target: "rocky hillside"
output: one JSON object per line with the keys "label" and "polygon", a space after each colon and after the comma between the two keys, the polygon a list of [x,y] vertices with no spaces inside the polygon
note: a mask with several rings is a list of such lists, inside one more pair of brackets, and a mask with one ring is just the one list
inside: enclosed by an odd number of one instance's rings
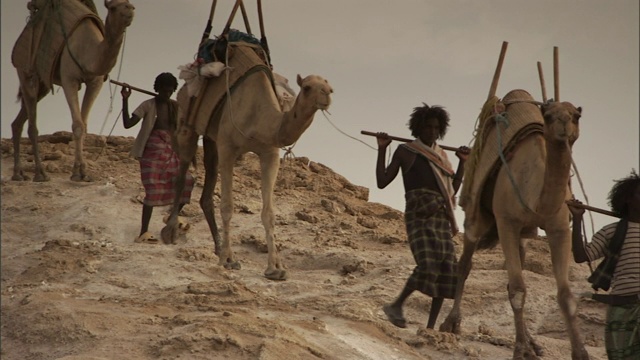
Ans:
{"label": "rocky hillside", "polygon": [[[227,270],[217,264],[211,235],[198,204],[204,178],[200,152],[193,202],[182,209],[192,228],[181,235],[176,245],[133,243],[139,229],[143,189],[140,183],[138,163],[127,155],[134,138],[87,136],[86,146],[91,183],[70,182],[74,150],[69,132],[40,136],[41,153],[52,181],[41,183],[11,181],[13,158],[11,141],[2,138],[2,175],[1,342],[2,359],[350,359],[510,359],[513,349],[513,320],[506,292],[506,279],[500,248],[476,254],[463,302],[463,334],[456,336],[425,329],[431,298],[414,293],[406,303],[407,329],[396,328],[387,321],[380,307],[398,294],[414,265],[406,242],[402,213],[385,205],[368,202],[368,189],[353,184],[324,165],[303,157],[282,160],[275,191],[277,248],[289,273],[288,281],[272,282],[262,276],[266,263],[266,247],[260,217],[260,172],[256,154],[246,154],[237,164],[234,177],[234,213],[231,229],[234,250],[243,269]],[[549,359],[568,359],[570,351],[561,316],[555,301],[555,283],[551,274],[548,248],[543,237],[530,240],[525,277],[529,289],[526,314],[531,332],[539,341]],[[579,300],[582,333],[593,359],[605,359],[603,339],[604,306],[587,299]],[[572,265],[571,274],[575,294],[588,291],[588,267]],[[155,208],[150,228],[158,238],[167,208]],[[26,175],[33,175],[33,158],[28,139],[22,139]],[[445,301],[438,326],[451,308],[451,301]],[[220,202],[217,188],[214,201]]]}

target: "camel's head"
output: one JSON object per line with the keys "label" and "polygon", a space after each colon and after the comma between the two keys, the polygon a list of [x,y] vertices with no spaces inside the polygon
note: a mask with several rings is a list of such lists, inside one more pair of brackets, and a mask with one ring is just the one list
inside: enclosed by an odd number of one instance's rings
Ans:
{"label": "camel's head", "polygon": [[304,78],[302,78],[298,73],[297,78],[297,83],[300,87],[300,92],[299,97],[312,104],[319,110],[328,110],[331,103],[331,95],[333,90],[328,81],[320,76],[314,75],[310,75]]}
{"label": "camel's head", "polygon": [[129,2],[129,0],[105,0],[105,6],[108,11],[106,22],[113,25],[119,29],[121,28],[123,32],[127,27],[131,25],[134,17],[135,9],[134,5]]}
{"label": "camel's head", "polygon": [[545,125],[545,137],[547,141],[567,143],[571,146],[576,141],[579,136],[579,121],[582,109],[581,106],[577,108],[569,102],[548,102],[541,107]]}

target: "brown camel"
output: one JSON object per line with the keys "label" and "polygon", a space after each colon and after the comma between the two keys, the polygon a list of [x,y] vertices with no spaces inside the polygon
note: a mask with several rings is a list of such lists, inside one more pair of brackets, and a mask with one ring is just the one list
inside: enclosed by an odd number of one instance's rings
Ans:
{"label": "brown camel", "polygon": [[[205,178],[200,204],[209,225],[215,244],[215,253],[219,255],[219,263],[226,268],[239,269],[241,264],[235,259],[230,242],[230,222],[233,210],[232,184],[234,164],[237,158],[247,152],[254,152],[260,158],[262,206],[261,219],[265,230],[268,253],[268,265],[264,273],[265,277],[275,280],[285,280],[287,275],[274,244],[274,232],[275,220],[272,197],[275,183],[280,164],[279,149],[294,143],[311,124],[317,110],[327,110],[330,106],[333,89],[325,79],[316,75],[310,75],[304,78],[297,76],[297,83],[301,89],[290,111],[282,111],[270,80],[265,72],[259,71],[248,76],[231,94],[222,106],[222,111],[210,119],[209,130],[203,139]],[[180,195],[188,165],[197,150],[197,134],[184,128],[179,129],[177,151],[181,159],[181,171],[175,193]],[[221,243],[214,217],[213,193],[217,179],[219,165],[221,181],[221,215],[223,223],[223,234]],[[176,197],[171,215],[162,233],[164,243],[171,243],[175,240],[178,222],[179,197]],[[178,101],[183,109],[187,109],[189,101],[184,87],[178,92]]]}
{"label": "brown camel", "polygon": [[[522,238],[534,233],[538,227],[544,229],[548,237],[554,274],[557,287],[557,301],[564,317],[572,347],[572,359],[584,360],[589,358],[581,339],[576,321],[577,304],[569,288],[569,266],[571,250],[569,218],[570,214],[564,201],[572,196],[569,184],[572,145],[579,135],[579,120],[582,110],[567,102],[547,102],[539,108],[528,93],[522,90],[513,90],[502,100],[506,107],[506,114],[525,113],[534,121],[543,123],[543,132],[536,132],[519,141],[506,165],[502,165],[494,176],[490,176],[476,197],[462,205],[465,212],[464,233],[464,247],[458,266],[459,279],[453,306],[450,313],[440,327],[441,331],[460,333],[460,306],[465,282],[472,266],[472,256],[475,250],[493,247],[499,241],[503,250],[508,276],[508,295],[513,310],[516,335],[513,359],[537,359],[542,349],[535,343],[526,326],[524,311],[526,288],[522,275],[525,245]],[[469,205],[474,202],[479,203],[480,211]]]}
{"label": "brown camel", "polygon": [[[103,31],[92,19],[86,18],[80,21],[75,29],[69,36],[55,61],[57,65],[53,73],[53,83],[62,87],[71,113],[73,138],[75,145],[75,159],[71,181],[92,181],[86,173],[86,167],[83,157],[83,144],[90,110],[102,87],[105,77],[115,65],[123,40],[126,28],[132,23],[135,7],[126,0],[105,0],[105,6],[108,10]],[[14,169],[12,180],[20,181],[28,179],[23,172],[20,157],[20,139],[25,121],[29,119],[28,134],[33,148],[35,167],[35,175],[33,181],[45,181],[50,180],[42,166],[37,140],[38,135],[37,122],[37,103],[49,93],[50,87],[46,85],[42,74],[30,67],[23,68],[16,66],[20,84],[21,109],[12,124],[12,134],[14,150]],[[78,92],[84,82],[86,87],[81,110],[79,103]]]}

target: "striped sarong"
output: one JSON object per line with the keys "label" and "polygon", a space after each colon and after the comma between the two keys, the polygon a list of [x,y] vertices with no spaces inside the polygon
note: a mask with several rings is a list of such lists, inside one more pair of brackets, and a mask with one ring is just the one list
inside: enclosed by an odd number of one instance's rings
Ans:
{"label": "striped sarong", "polygon": [[457,279],[457,263],[451,230],[450,221],[446,213],[446,200],[441,194],[435,191],[424,189],[409,190],[405,195],[406,205],[404,217],[411,251],[417,265],[407,281],[407,287],[433,297],[454,298]]}
{"label": "striped sarong", "polygon": [[605,344],[607,355],[609,360],[640,360],[640,303],[620,306],[609,306],[607,312],[607,322],[605,330]]}
{"label": "striped sarong", "polygon": [[[176,153],[172,150],[170,133],[165,130],[153,130],[147,142],[142,156],[139,161],[140,165],[141,177],[142,183],[145,189],[145,197],[142,204],[152,206],[157,206],[172,205],[174,200],[174,188],[175,180],[179,172],[180,162]],[[180,202],[185,204],[190,202],[191,194],[194,184],[194,177],[187,171],[184,189]]]}

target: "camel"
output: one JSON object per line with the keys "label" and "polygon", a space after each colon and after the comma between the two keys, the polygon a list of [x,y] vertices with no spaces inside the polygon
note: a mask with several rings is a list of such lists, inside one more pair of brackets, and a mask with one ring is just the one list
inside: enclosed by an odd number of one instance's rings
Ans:
{"label": "camel", "polygon": [[577,304],[569,288],[569,263],[571,259],[570,214],[564,202],[572,196],[569,184],[572,145],[579,135],[579,120],[582,109],[567,102],[549,102],[542,104],[540,110],[533,100],[513,101],[509,105],[509,99],[526,97],[528,93],[522,90],[514,90],[505,96],[507,118],[515,111],[524,112],[543,123],[543,132],[537,132],[520,140],[513,151],[512,156],[483,186],[477,200],[485,215],[475,216],[472,207],[462,207],[465,212],[463,250],[458,266],[458,281],[453,307],[441,326],[440,331],[460,333],[460,306],[465,282],[472,266],[472,256],[475,250],[493,247],[499,241],[503,250],[508,276],[508,295],[514,315],[516,337],[513,359],[536,359],[543,353],[527,330],[524,312],[526,289],[522,274],[525,257],[525,244],[522,238],[535,233],[538,227],[545,229],[549,242],[553,271],[557,287],[557,300],[566,324],[572,348],[572,359],[584,360],[589,358],[581,339],[576,321]]}
{"label": "camel", "polygon": [[[88,117],[93,104],[99,94],[106,76],[116,64],[118,54],[122,45],[125,31],[132,23],[135,7],[126,0],[105,0],[105,7],[109,10],[105,22],[104,31],[92,20],[88,18],[81,20],[76,29],[70,34],[57,58],[57,66],[54,70],[53,83],[62,87],[71,113],[73,138],[75,145],[75,157],[71,181],[92,181],[86,172],[86,165],[83,158],[83,143],[87,128]],[[32,68],[24,68],[16,67],[20,84],[19,98],[21,99],[21,109],[12,124],[12,135],[14,150],[14,168],[12,180],[18,181],[29,180],[23,171],[20,159],[20,140],[25,122],[29,120],[28,133],[33,149],[35,168],[34,181],[38,182],[50,180],[42,165],[37,140],[38,135],[37,122],[37,103],[48,94],[50,89],[43,81],[40,74]],[[79,103],[78,93],[83,82],[86,86],[81,110]]]}
{"label": "camel", "polygon": [[[301,89],[292,108],[288,111],[283,111],[279,103],[268,75],[262,71],[257,71],[248,76],[233,92],[222,106],[222,111],[209,120],[209,131],[203,136],[205,179],[200,204],[214,239],[215,252],[219,257],[219,264],[228,269],[240,269],[240,264],[234,256],[230,241],[230,225],[233,209],[232,184],[234,163],[238,157],[247,152],[253,152],[259,156],[261,171],[261,186],[262,204],[261,219],[265,231],[268,254],[268,264],[264,274],[266,278],[273,280],[286,280],[287,274],[274,243],[275,236],[274,232],[275,220],[273,208],[273,191],[280,164],[279,149],[295,143],[311,124],[317,110],[327,110],[330,106],[333,89],[325,79],[316,75],[310,75],[304,78],[297,74],[297,83]],[[198,135],[182,126],[178,131],[177,142],[177,151],[181,160],[181,173],[176,184],[176,194],[180,194],[184,185],[185,174],[196,152]],[[179,195],[175,200],[168,222],[161,232],[164,243],[174,243],[178,223]],[[221,188],[221,202],[220,207],[223,224],[223,234],[221,244],[214,216],[213,194],[220,166]],[[183,85],[177,97],[182,109],[187,109],[189,101]]]}

